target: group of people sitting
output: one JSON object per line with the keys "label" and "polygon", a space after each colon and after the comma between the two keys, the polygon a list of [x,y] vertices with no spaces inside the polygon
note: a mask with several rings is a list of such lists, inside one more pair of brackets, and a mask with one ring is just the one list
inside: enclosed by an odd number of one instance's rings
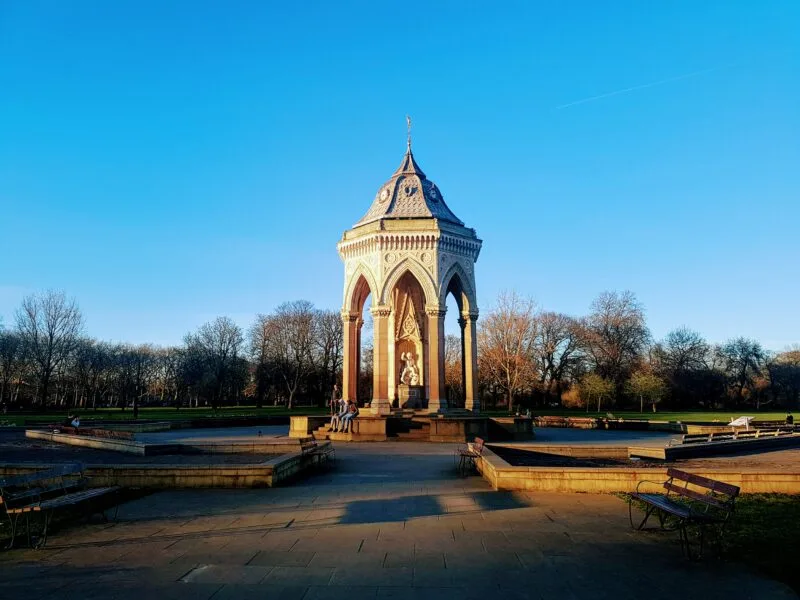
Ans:
{"label": "group of people sitting", "polygon": [[351,400],[347,401],[341,398],[335,401],[335,408],[332,413],[329,430],[337,432],[351,432],[353,419],[358,416],[359,411],[355,402]]}

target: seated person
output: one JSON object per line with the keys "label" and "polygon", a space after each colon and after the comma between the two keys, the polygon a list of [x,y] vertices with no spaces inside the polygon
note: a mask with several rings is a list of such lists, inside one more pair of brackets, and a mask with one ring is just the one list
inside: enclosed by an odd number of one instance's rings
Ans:
{"label": "seated person", "polygon": [[333,414],[330,421],[329,430],[338,430],[342,419],[347,413],[348,409],[347,401],[342,398],[337,400],[338,408],[338,412]]}
{"label": "seated person", "polygon": [[348,408],[347,414],[344,415],[341,420],[341,426],[339,431],[346,432],[351,431],[351,425],[352,421],[358,414],[358,408],[354,402],[350,401]]}
{"label": "seated person", "polygon": [[785,420],[785,424],[788,425],[793,425],[794,423],[793,415],[790,413],[788,413]]}

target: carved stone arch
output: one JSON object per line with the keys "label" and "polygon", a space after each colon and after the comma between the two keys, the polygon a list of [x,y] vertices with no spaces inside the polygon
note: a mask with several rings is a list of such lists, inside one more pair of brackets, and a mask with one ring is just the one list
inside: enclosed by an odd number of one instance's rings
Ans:
{"label": "carved stone arch", "polygon": [[[455,262],[448,270],[441,282],[439,300],[441,306],[445,306],[448,292],[453,291],[457,303],[461,312],[466,313],[477,311],[477,302],[474,287],[471,280],[460,263]],[[462,298],[458,298],[455,291],[451,289],[451,284],[456,276],[459,283]],[[464,301],[466,301],[467,306],[464,306]]]}
{"label": "carved stone arch", "polygon": [[[379,290],[371,271],[362,264],[359,264],[349,280],[346,289],[343,306],[344,310],[360,314],[367,295],[371,294],[372,298],[372,305],[377,304],[377,290]],[[367,290],[363,288],[365,282]]]}
{"label": "carved stone arch", "polygon": [[380,296],[380,304],[388,304],[391,297],[391,292],[399,280],[406,272],[410,272],[415,278],[419,284],[425,297],[425,301],[426,305],[431,305],[438,301],[438,296],[435,283],[428,272],[423,265],[410,257],[406,257],[396,265],[386,278]]}

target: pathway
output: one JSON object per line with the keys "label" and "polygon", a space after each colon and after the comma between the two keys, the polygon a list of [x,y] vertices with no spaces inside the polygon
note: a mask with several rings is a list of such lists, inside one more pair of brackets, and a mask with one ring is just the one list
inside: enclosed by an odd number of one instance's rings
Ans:
{"label": "pathway", "polygon": [[145,598],[235,599],[405,598],[512,599],[521,598],[630,598],[645,594],[649,599],[672,598],[677,584],[686,598],[797,598],[787,587],[745,571],[742,567],[714,561],[694,564],[682,560],[675,535],[631,533],[625,503],[611,495],[496,493],[479,477],[460,479],[454,475],[451,444],[384,443],[337,446],[337,468],[328,474],[312,477],[290,487],[258,490],[190,490],[155,493],[122,506],[117,524],[77,525],[54,535],[45,550],[0,553],[0,586],[3,598]]}

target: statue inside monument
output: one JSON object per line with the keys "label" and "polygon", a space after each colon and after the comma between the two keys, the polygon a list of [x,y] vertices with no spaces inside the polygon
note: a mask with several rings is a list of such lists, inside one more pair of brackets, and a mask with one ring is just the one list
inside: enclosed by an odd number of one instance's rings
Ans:
{"label": "statue inside monument", "polygon": [[408,385],[414,386],[419,384],[419,374],[413,354],[410,351],[401,353],[400,359],[403,364],[400,378],[401,383]]}

